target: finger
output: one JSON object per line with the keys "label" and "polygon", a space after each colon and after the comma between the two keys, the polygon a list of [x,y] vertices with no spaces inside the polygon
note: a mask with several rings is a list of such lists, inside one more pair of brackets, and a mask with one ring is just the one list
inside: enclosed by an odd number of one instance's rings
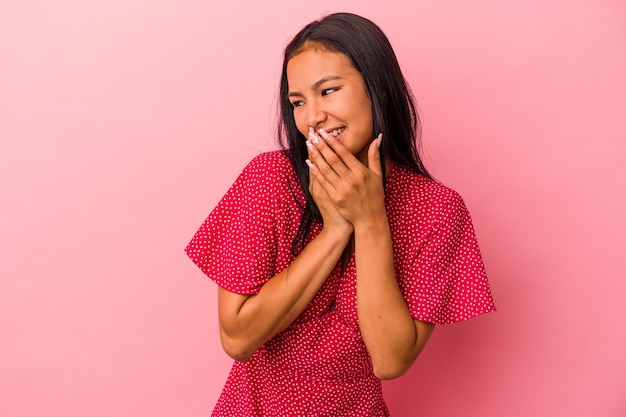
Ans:
{"label": "finger", "polygon": [[326,191],[313,174],[312,174],[310,178],[309,187],[309,191],[315,203],[322,213],[326,211],[330,200]]}
{"label": "finger", "polygon": [[[315,201],[317,202],[318,197],[321,187],[321,186],[314,176],[315,175],[311,173],[309,183],[309,191]],[[310,166],[309,165],[310,169],[314,169],[315,168]],[[307,159],[307,161],[311,161]],[[308,166],[308,162],[307,163]]]}
{"label": "finger", "polygon": [[[322,173],[316,164],[310,159],[306,159],[306,163],[309,168],[310,182],[312,184],[315,180],[327,193],[335,188],[332,182],[328,180],[326,176]],[[317,152],[314,154],[316,155],[319,153]]]}
{"label": "finger", "polygon": [[340,176],[348,174],[348,169],[334,152],[311,130],[309,133],[309,139],[307,142],[307,146],[309,150],[309,159],[315,166],[315,167],[324,178],[334,184],[341,180]]}
{"label": "finger", "polygon": [[345,145],[338,140],[333,136],[329,134],[322,129],[320,129],[319,132],[321,136],[325,139],[326,143],[334,152],[341,160],[348,170],[353,171],[363,168],[363,164],[347,149]]}
{"label": "finger", "polygon": [[307,164],[310,162],[309,168],[313,168],[317,171],[317,175],[324,176],[327,180],[335,182],[339,179],[337,172],[330,166],[324,157],[312,142],[310,138],[306,143],[309,158]]}
{"label": "finger", "polygon": [[316,149],[319,153],[318,158],[323,158],[324,162],[316,158],[315,162],[319,169],[326,174],[325,165],[326,165],[336,173],[340,177],[345,175],[348,173],[349,169],[346,164],[342,159],[335,151],[335,150],[328,145],[327,140],[324,135],[328,135],[322,130],[320,130],[320,134],[325,140],[321,140],[316,134],[311,127],[309,134],[309,141],[313,143]]}
{"label": "finger", "polygon": [[382,170],[380,158],[380,152],[379,150],[382,139],[382,132],[377,138],[373,140],[368,149],[368,167],[372,172],[382,178]]}

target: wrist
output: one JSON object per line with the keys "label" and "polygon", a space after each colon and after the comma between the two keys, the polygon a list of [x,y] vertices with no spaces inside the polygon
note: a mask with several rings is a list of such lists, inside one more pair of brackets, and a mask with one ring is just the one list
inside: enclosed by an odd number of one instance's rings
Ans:
{"label": "wrist", "polygon": [[352,235],[354,228],[352,224],[346,222],[345,224],[339,225],[334,224],[332,225],[324,225],[320,233],[320,238],[324,240],[327,244],[332,246],[337,245],[341,246],[343,248],[349,241]]}
{"label": "wrist", "polygon": [[369,238],[378,239],[390,233],[389,224],[386,215],[377,218],[359,222],[354,225],[354,229],[355,239],[365,239]]}

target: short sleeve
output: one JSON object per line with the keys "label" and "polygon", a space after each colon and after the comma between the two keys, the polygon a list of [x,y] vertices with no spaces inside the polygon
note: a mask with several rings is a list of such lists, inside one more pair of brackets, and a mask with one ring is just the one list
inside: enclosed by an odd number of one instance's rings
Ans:
{"label": "short sleeve", "polygon": [[468,319],[477,315],[493,311],[495,309],[485,270],[469,212],[458,194],[450,190],[449,199],[440,206],[437,216],[423,246],[418,250],[410,267],[400,282],[401,288],[413,317],[422,321],[439,324],[448,324]]}
{"label": "short sleeve", "polygon": [[231,292],[242,294],[255,294],[265,282],[274,275],[277,243],[273,215],[275,211],[276,188],[273,181],[272,162],[267,155],[260,155],[249,163],[195,234],[185,249],[186,254],[202,271],[218,285]]}

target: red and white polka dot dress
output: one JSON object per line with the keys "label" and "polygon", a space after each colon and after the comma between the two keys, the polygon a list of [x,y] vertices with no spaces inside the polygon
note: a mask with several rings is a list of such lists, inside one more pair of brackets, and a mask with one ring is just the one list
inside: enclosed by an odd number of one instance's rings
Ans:
{"label": "red and white polka dot dress", "polygon": [[[356,307],[356,270],[353,256],[342,275],[339,263],[307,308],[290,326],[267,342],[246,362],[235,361],[223,391],[213,412],[213,416],[277,416],[388,416],[380,381],[374,376],[371,360],[359,330]],[[416,319],[437,324],[452,323],[495,310],[470,217],[461,198],[451,189],[397,165],[392,165],[385,187],[385,201],[392,234],[396,275],[412,316]],[[186,249],[188,256],[218,285],[234,293],[255,294],[266,281],[283,270],[292,262],[291,245],[301,217],[303,196],[288,158],[283,151],[263,153],[251,161],[196,233]],[[309,241],[321,231],[321,224],[315,224],[310,232]]]}

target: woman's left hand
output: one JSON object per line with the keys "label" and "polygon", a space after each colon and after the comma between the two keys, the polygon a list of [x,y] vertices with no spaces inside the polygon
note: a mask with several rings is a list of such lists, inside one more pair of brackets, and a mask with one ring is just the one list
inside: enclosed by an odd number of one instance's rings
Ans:
{"label": "woman's left hand", "polygon": [[310,173],[323,187],[340,214],[356,228],[371,222],[376,222],[386,217],[384,201],[383,175],[380,159],[379,148],[382,135],[380,135],[370,143],[368,150],[368,167],[360,162],[339,140],[321,130],[318,137],[314,132],[310,132],[308,143],[310,159],[312,163]]}
{"label": "woman's left hand", "polygon": [[310,174],[324,189],[340,215],[354,226],[357,311],[361,335],[371,357],[374,373],[380,379],[396,378],[408,370],[422,350],[432,333],[434,325],[415,320],[411,315],[399,286],[395,273],[391,233],[384,205],[383,170],[381,166],[379,149],[381,136],[372,141],[368,149],[366,167],[337,139],[320,132],[327,139],[309,140]]}

